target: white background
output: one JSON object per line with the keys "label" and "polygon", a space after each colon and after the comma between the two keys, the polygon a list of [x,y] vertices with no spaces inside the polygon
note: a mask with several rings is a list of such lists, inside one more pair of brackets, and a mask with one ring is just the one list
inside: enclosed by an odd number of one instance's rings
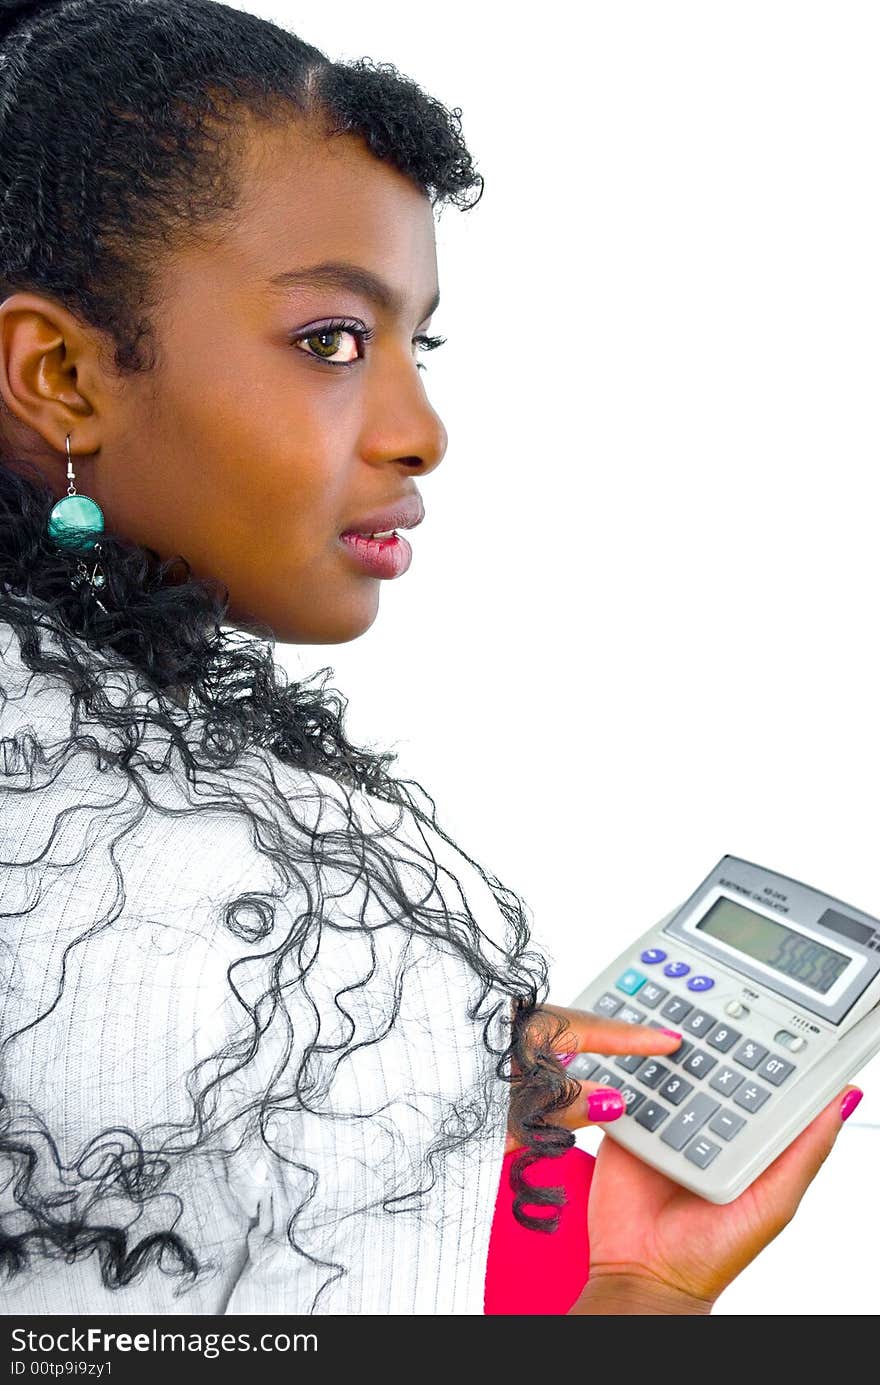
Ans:
{"label": "white background", "polygon": [[[436,799],[441,824],[524,900],[554,978],[550,998],[564,1005],[635,936],[683,900],[726,852],[747,857],[879,915],[877,562],[880,249],[880,11],[875,4],[768,0],[544,4],[533,11],[447,0],[436,8],[379,0],[321,6],[263,0],[243,6],[292,28],[331,57],[387,60],[449,107],[462,107],[462,132],[487,185],[474,211],[444,210],[437,224],[442,303],[430,326],[448,345],[424,357],[426,386],[451,435],[445,463],[419,484],[427,507],[408,574],[384,585],[377,623],[350,645],[278,649],[294,676],[329,664],[350,705],[346,727],[357,742],[399,751],[396,771],[419,780]],[[872,1174],[880,1146],[880,1061],[860,1074],[866,1095],[791,1225],[720,1299],[718,1314],[875,1314],[878,1307],[873,1261],[880,1223]]]}

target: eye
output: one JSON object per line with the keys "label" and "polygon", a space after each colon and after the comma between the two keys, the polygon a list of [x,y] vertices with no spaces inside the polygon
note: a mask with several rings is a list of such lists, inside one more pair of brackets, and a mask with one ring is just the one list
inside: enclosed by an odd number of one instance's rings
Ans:
{"label": "eye", "polygon": [[[413,338],[414,343],[422,350],[433,350],[444,344],[447,339],[441,336],[435,336],[421,335]],[[417,362],[417,368],[423,370],[426,368],[423,364]]]}
{"label": "eye", "polygon": [[[332,366],[350,366],[364,355],[363,346],[375,337],[375,330],[348,320],[334,320],[303,333],[299,333],[290,338],[291,344],[296,345],[307,354]],[[433,350],[445,343],[446,337],[423,335],[413,337],[413,342],[420,350]],[[346,336],[353,337],[358,345],[358,351],[339,360],[333,358],[346,348],[341,344],[339,339]],[[417,362],[417,369],[424,370],[425,366]]]}
{"label": "eye", "polygon": [[[309,350],[304,352],[332,365],[349,365],[363,355],[363,344],[375,335],[374,330],[352,321],[334,320],[291,338],[292,344],[301,344]],[[360,351],[341,360],[331,359],[344,349],[339,343],[339,338],[347,336],[354,337],[358,345]]]}

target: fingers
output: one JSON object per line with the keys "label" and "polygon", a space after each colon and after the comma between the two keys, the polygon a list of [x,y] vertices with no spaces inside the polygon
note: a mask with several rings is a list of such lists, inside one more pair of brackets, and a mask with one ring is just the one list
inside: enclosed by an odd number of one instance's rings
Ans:
{"label": "fingers", "polygon": [[637,1054],[647,1056],[670,1056],[681,1046],[682,1035],[677,1031],[650,1024],[635,1024],[594,1014],[584,1010],[545,1004],[530,1017],[527,1033],[532,1044],[549,1043],[560,1058],[582,1052],[609,1055]]}
{"label": "fingers", "polygon": [[646,1055],[670,1055],[681,1045],[682,1035],[677,1031],[641,1024],[632,1024],[610,1018],[597,1016],[585,1011],[567,1010],[564,1014],[566,1024],[561,1034],[551,1041],[558,1055],[573,1052],[593,1052],[606,1055],[641,1054]]}
{"label": "fingers", "polygon": [[[574,1130],[581,1129],[591,1125],[605,1124],[620,1118],[626,1112],[626,1105],[620,1091],[583,1080],[580,1084],[581,1090],[574,1102],[565,1108],[554,1110],[550,1119],[554,1125]],[[505,1152],[522,1146],[523,1141],[508,1133]]]}
{"label": "fingers", "polygon": [[571,1106],[553,1112],[553,1123],[572,1129],[578,1129],[589,1125],[609,1122],[618,1119],[625,1113],[626,1105],[621,1092],[612,1087],[606,1087],[583,1080],[580,1084],[582,1090]]}
{"label": "fingers", "polygon": [[[682,1035],[677,1031],[645,1024],[634,1024],[569,1007],[542,1005],[529,1020],[528,1038],[536,1045],[549,1042],[565,1067],[579,1052],[606,1055],[670,1056],[682,1045]],[[569,1107],[553,1110],[552,1124],[576,1129],[617,1119],[625,1112],[625,1104],[618,1090],[582,1080],[578,1097]],[[522,1145],[522,1139],[508,1133],[505,1153]],[[511,1069],[518,1074],[520,1066],[514,1061]],[[576,1070],[571,1075],[573,1080],[579,1081]]]}

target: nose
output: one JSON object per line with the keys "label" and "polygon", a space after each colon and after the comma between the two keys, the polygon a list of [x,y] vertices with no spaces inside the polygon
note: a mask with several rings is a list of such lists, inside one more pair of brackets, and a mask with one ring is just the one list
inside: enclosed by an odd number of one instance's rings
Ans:
{"label": "nose", "polygon": [[424,476],[436,468],[444,458],[448,444],[448,434],[441,418],[428,399],[422,380],[422,373],[411,358],[401,369],[386,373],[381,390],[377,390],[364,426],[361,442],[361,456],[369,463],[386,465],[390,462],[402,463],[407,470]]}

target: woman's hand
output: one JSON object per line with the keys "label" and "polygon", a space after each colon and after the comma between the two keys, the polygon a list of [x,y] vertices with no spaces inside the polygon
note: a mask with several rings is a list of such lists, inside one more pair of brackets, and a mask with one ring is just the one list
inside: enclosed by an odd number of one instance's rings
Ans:
{"label": "woman's hand", "polygon": [[[600,1017],[587,1011],[552,1005],[542,1005],[529,1021],[529,1037],[534,1043],[550,1038],[563,1064],[568,1055],[583,1052],[617,1056],[636,1054],[646,1056],[667,1055],[679,1048],[683,1037],[678,1032]],[[600,1087],[596,1082],[582,1081],[580,1094],[572,1105],[554,1112],[551,1119],[555,1125],[575,1129],[620,1118],[624,1111],[624,1104],[619,1092],[613,1088]],[[509,1125],[505,1153],[524,1144],[521,1135]]]}
{"label": "woman's hand", "polygon": [[692,1193],[645,1164],[611,1139],[603,1140],[598,1151],[589,1196],[590,1279],[570,1312],[574,1314],[707,1314],[722,1291],[792,1219],[804,1193],[832,1148],[845,1117],[857,1104],[859,1088],[851,1086],[840,1093],[736,1200],[724,1205],[713,1204]]}
{"label": "woman's hand", "polygon": [[[806,1190],[833,1147],[845,1115],[856,1106],[861,1090],[851,1085],[843,1090],[735,1201],[722,1205],[711,1203],[657,1172],[610,1138],[602,1141],[597,1153],[588,1202],[590,1254],[589,1280],[570,1314],[708,1314],[719,1295],[791,1220]],[[529,1037],[550,1039],[562,1062],[569,1053],[668,1055],[680,1047],[681,1034],[599,1017],[586,1011],[544,1004],[529,1021]],[[552,1113],[553,1123],[574,1129],[615,1119],[624,1111],[619,1092],[583,1080],[579,1098],[569,1107]],[[506,1151],[522,1146],[523,1140],[509,1126]],[[590,1095],[601,1090],[606,1096],[590,1110]]]}

